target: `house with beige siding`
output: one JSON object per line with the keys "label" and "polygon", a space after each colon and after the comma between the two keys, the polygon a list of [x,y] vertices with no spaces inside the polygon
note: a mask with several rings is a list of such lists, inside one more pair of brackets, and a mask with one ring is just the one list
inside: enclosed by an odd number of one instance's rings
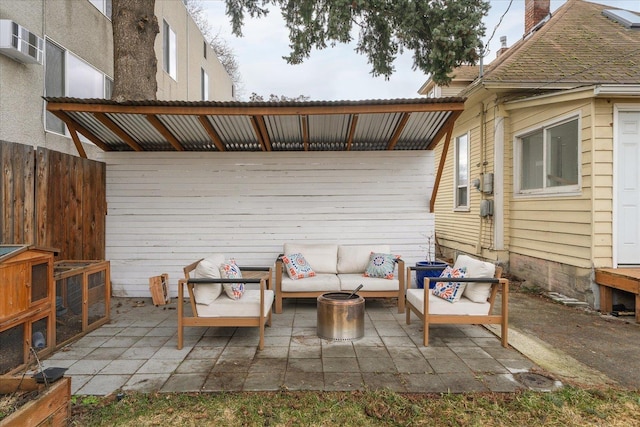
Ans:
{"label": "house with beige siding", "polygon": [[[438,242],[445,256],[454,258],[461,252],[503,264],[510,273],[540,287],[588,302],[598,308],[600,301],[595,276],[600,269],[634,268],[640,266],[640,73],[640,14],[621,10],[581,0],[569,0],[551,15],[548,1],[526,0],[525,36],[511,47],[501,49],[497,58],[483,67],[471,66],[455,69],[451,95],[466,97],[465,110],[455,123],[450,144],[440,143],[435,151],[435,161],[438,168],[436,198],[432,200]],[[438,93],[432,81],[427,81],[420,90],[420,94]],[[621,291],[614,297],[624,302],[632,295]],[[469,72],[476,73],[472,82],[468,82]]]}

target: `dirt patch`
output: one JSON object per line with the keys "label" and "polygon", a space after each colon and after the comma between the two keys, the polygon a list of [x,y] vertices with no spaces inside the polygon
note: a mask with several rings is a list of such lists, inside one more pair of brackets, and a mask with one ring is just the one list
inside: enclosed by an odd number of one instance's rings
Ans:
{"label": "dirt patch", "polygon": [[7,417],[18,410],[27,403],[38,398],[42,391],[38,390],[32,391],[19,391],[9,394],[0,395],[0,421]]}

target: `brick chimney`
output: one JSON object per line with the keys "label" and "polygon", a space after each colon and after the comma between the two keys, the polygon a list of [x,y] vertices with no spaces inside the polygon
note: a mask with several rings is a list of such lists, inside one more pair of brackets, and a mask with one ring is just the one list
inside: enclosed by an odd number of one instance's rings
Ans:
{"label": "brick chimney", "polygon": [[527,34],[550,13],[550,0],[525,0],[525,25],[524,34]]}

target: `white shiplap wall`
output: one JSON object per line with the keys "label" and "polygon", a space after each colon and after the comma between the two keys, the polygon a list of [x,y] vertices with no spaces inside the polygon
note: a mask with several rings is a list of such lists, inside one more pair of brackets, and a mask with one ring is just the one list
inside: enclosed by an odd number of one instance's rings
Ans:
{"label": "white shiplap wall", "polygon": [[166,272],[170,277],[172,295],[176,294],[178,278],[182,277],[182,266],[215,252],[221,252],[236,259],[239,265],[272,265],[286,241],[335,242],[346,244],[385,243],[410,264],[425,257],[425,236],[434,230],[434,218],[428,209],[434,178],[433,152],[427,151],[399,151],[395,152],[282,152],[256,153],[236,152],[214,153],[103,153],[107,166],[107,209],[106,256],[111,262],[111,276],[114,296],[149,297],[148,278]]}

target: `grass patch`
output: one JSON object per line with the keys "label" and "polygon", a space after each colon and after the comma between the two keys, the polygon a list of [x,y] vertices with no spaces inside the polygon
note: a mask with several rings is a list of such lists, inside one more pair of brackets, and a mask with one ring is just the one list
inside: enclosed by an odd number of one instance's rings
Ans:
{"label": "grass patch", "polygon": [[150,394],[127,394],[119,400],[112,396],[96,399],[77,398],[72,405],[73,416],[71,426],[165,426],[169,425],[228,426],[421,426],[435,425],[452,426],[508,426],[541,425],[557,426],[574,425],[640,426],[640,392],[613,390],[589,390],[572,387],[565,387],[549,394],[527,391],[515,393],[428,394],[407,394],[388,391],[320,392],[265,392]]}

